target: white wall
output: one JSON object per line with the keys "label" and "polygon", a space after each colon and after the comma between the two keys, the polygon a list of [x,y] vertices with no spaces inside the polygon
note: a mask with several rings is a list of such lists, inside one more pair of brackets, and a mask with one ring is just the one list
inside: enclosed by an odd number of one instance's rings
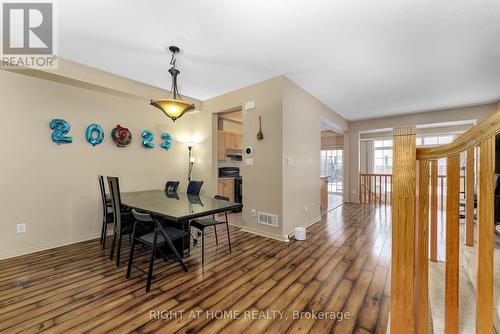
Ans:
{"label": "white wall", "polygon": [[[178,140],[189,140],[193,138],[201,142],[194,150],[197,160],[193,173],[194,178],[209,181],[204,190],[211,194],[211,130],[207,115],[199,112],[184,116],[174,123],[165,117],[161,111],[149,106],[147,99],[125,94],[115,94],[95,86],[86,88],[32,77],[12,72],[0,71],[0,109],[4,121],[0,123],[0,150],[2,157],[0,176],[0,202],[2,206],[2,219],[0,225],[0,258],[11,256],[95,237],[100,234],[102,212],[97,178],[98,174],[119,176],[122,191],[162,189],[166,180],[181,180],[181,187],[187,187],[187,171],[188,157],[187,148]],[[173,147],[169,152],[159,148],[148,150],[142,147],[141,132],[146,129],[153,130],[158,140],[154,141],[159,146],[159,134],[164,131],[171,133],[175,140]],[[49,122],[54,118],[65,118],[71,125],[72,144],[58,145],[51,141]],[[133,135],[133,141],[128,148],[118,148],[110,139],[110,130],[118,124],[128,127]],[[103,143],[94,147],[87,143],[85,137],[86,127],[92,123],[99,123],[105,130],[105,139]],[[27,231],[23,234],[16,234],[16,223],[27,223]],[[159,94],[158,90],[151,90],[151,94]],[[149,92],[146,85],[143,92]]]}

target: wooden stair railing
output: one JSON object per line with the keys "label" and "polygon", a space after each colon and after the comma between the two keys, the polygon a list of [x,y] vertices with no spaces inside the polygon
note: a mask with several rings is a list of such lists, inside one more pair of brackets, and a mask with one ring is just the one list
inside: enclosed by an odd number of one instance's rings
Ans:
{"label": "wooden stair railing", "polygon": [[359,183],[359,203],[380,204],[390,204],[391,200],[392,188],[392,174],[361,173],[359,175],[360,178]]}
{"label": "wooden stair railing", "polygon": [[[392,333],[428,333],[429,316],[428,293],[428,257],[435,261],[437,257],[434,246],[437,241],[436,229],[437,221],[437,159],[447,158],[446,187],[446,244],[445,273],[445,334],[454,334],[459,332],[459,250],[460,231],[459,226],[460,153],[467,152],[466,175],[466,237],[465,244],[474,245],[474,148],[479,148],[478,176],[477,276],[476,297],[476,333],[484,334],[493,332],[493,270],[494,202],[495,137],[500,131],[500,109],[455,139],[452,143],[436,147],[416,148],[416,127],[410,127],[393,129],[393,161],[392,230],[391,299],[391,322],[390,327]],[[431,250],[428,256],[429,236],[429,216]],[[431,186],[429,195],[429,179]]]}

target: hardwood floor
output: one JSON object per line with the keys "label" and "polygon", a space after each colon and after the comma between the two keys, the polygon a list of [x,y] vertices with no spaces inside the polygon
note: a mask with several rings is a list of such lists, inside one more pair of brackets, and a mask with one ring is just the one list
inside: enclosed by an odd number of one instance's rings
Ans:
{"label": "hardwood floor", "polygon": [[[390,208],[365,205],[346,204],[332,211],[321,222],[309,227],[307,241],[284,243],[242,232],[235,228],[231,230],[233,253],[229,254],[226,240],[220,232],[218,248],[211,232],[207,233],[208,247],[205,267],[201,268],[200,246],[196,246],[186,260],[190,272],[185,274],[177,264],[161,262],[155,267],[155,276],[150,293],[145,293],[145,276],[135,269],[130,280],[125,279],[128,239],[123,246],[122,265],[119,269],[108,258],[109,252],[100,250],[98,239],[11,259],[0,261],[0,333],[108,333],[175,333],[329,333],[385,333],[390,305]],[[312,312],[327,312],[331,316],[341,312],[349,312],[343,320],[311,319]],[[147,259],[150,253],[137,247],[137,258]],[[304,312],[301,318],[295,319],[294,312]]]}

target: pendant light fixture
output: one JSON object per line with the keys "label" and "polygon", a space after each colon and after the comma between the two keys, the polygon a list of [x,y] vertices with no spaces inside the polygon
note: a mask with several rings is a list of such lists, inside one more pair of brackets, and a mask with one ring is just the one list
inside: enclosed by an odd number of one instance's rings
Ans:
{"label": "pendant light fixture", "polygon": [[168,70],[172,77],[172,85],[170,93],[167,99],[163,99],[151,100],[150,104],[158,108],[164,112],[166,116],[170,118],[174,121],[179,118],[185,113],[195,109],[194,105],[187,102],[183,101],[179,93],[177,85],[177,76],[181,73],[175,66],[176,60],[175,56],[181,50],[175,46],[170,46],[169,49],[172,53],[170,64],[172,67]]}

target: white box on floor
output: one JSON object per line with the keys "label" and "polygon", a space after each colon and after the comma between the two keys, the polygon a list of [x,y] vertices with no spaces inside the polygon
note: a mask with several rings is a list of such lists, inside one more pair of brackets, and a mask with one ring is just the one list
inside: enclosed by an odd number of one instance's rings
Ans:
{"label": "white box on floor", "polygon": [[294,229],[295,231],[295,235],[294,235],[296,240],[306,240],[306,228],[302,227],[298,227]]}

